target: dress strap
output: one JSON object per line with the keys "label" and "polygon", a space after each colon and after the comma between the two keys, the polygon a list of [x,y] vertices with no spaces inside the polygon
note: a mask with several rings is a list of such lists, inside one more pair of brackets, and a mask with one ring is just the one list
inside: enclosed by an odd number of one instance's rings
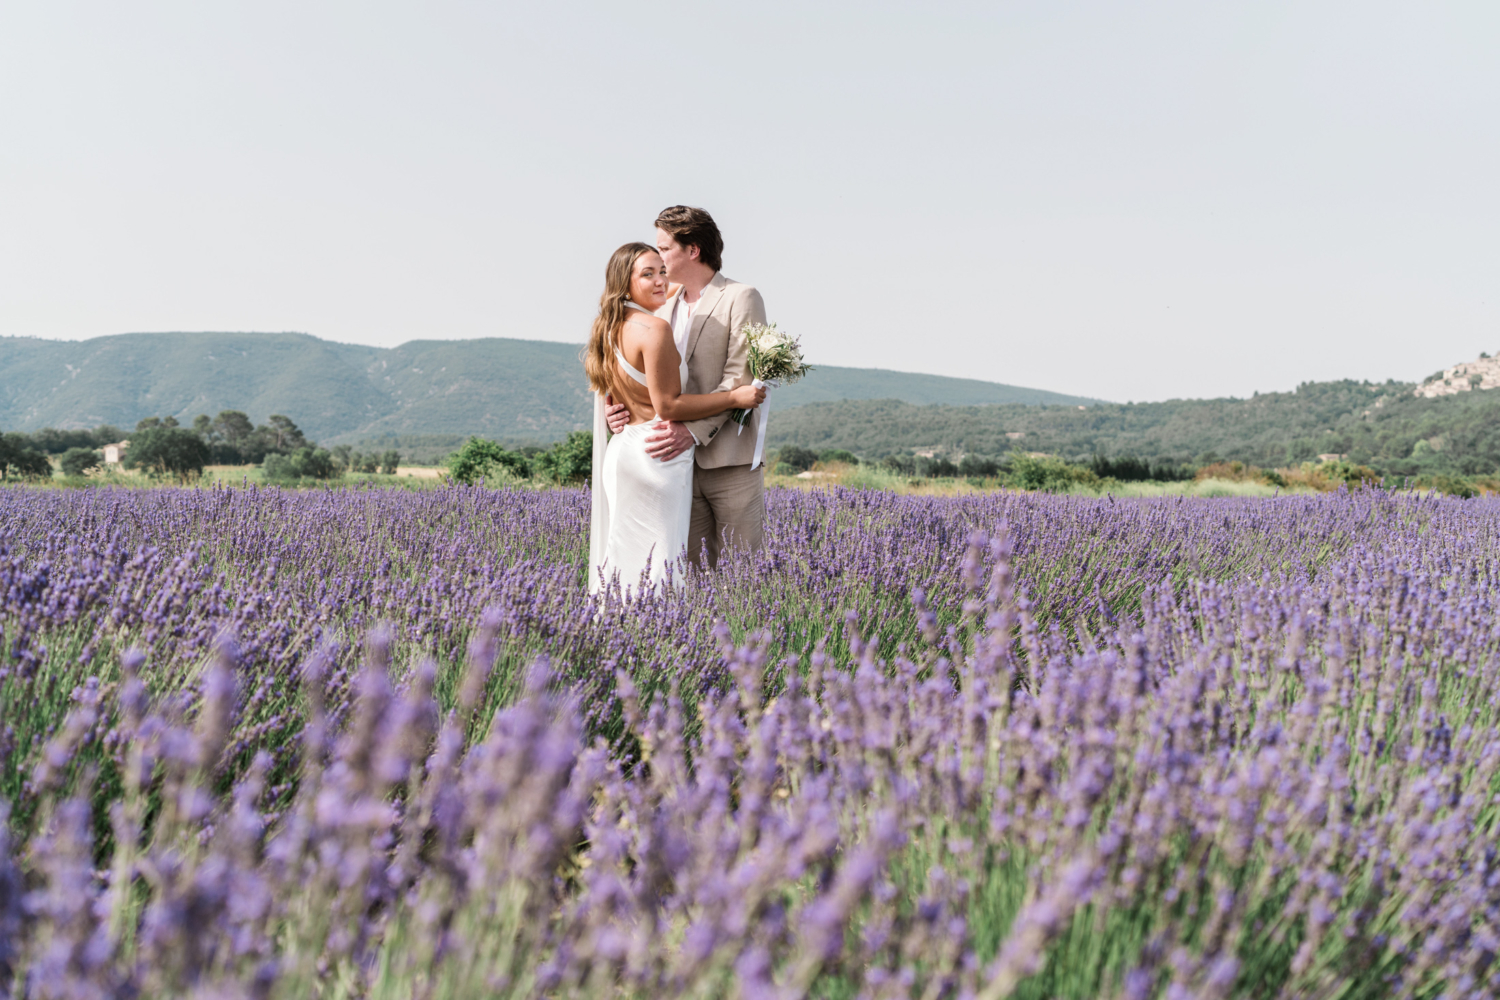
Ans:
{"label": "dress strap", "polygon": [[[618,346],[615,351],[618,364],[636,381],[642,385],[648,385],[648,380],[646,374],[640,371],[628,363]],[[625,305],[629,308],[636,309],[654,316],[651,310],[647,309],[632,301],[626,300]]]}
{"label": "dress strap", "polygon": [[616,359],[625,372],[641,385],[648,385],[648,380],[646,374],[633,367],[625,358],[622,352],[617,347],[616,352]]}

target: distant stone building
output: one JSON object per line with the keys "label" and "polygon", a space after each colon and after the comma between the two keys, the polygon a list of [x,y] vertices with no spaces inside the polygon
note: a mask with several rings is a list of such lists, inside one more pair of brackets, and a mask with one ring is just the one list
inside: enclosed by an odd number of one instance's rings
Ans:
{"label": "distant stone building", "polygon": [[103,446],[104,463],[107,465],[116,465],[121,463],[123,453],[129,446],[129,440]]}
{"label": "distant stone building", "polygon": [[1430,398],[1475,390],[1485,390],[1500,388],[1500,357],[1490,357],[1483,353],[1478,360],[1453,366],[1436,375],[1432,376],[1413,391],[1416,396]]}

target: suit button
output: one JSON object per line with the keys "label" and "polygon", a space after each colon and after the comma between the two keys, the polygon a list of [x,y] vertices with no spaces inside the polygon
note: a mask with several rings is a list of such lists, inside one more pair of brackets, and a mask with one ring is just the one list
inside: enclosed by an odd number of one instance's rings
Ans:
{"label": "suit button", "polygon": [[716,435],[717,431],[717,427],[716,429],[711,430],[709,436],[711,438]]}

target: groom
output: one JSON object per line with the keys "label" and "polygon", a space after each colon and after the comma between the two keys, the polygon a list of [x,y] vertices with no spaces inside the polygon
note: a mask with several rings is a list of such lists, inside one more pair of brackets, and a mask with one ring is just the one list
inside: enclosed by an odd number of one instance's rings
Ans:
{"label": "groom", "polygon": [[[656,244],[664,262],[669,281],[680,287],[656,314],[671,324],[678,351],[689,367],[685,393],[704,394],[730,389],[750,383],[745,325],[766,323],[762,295],[753,287],[727,278],[721,273],[723,240],[710,214],[701,208],[674,206],[663,210],[656,219]],[[751,469],[760,413],[757,409],[742,431],[725,414],[689,423],[658,421],[646,451],[655,459],[669,461],[696,443],[688,555],[695,563],[706,548],[709,565],[715,567],[726,548],[756,550],[762,545],[764,514],[764,468]],[[629,413],[623,405],[611,405],[606,412],[611,433],[620,433],[628,423]]]}

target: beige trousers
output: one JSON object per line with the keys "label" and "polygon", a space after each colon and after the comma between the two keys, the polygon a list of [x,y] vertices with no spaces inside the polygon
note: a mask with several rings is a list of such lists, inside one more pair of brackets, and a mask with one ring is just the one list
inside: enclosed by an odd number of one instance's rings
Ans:
{"label": "beige trousers", "polygon": [[764,495],[764,467],[752,471],[749,464],[708,469],[695,467],[693,478],[693,493],[687,551],[693,564],[697,565],[703,550],[707,548],[709,567],[716,566],[725,547],[758,550],[762,545],[765,510]]}

